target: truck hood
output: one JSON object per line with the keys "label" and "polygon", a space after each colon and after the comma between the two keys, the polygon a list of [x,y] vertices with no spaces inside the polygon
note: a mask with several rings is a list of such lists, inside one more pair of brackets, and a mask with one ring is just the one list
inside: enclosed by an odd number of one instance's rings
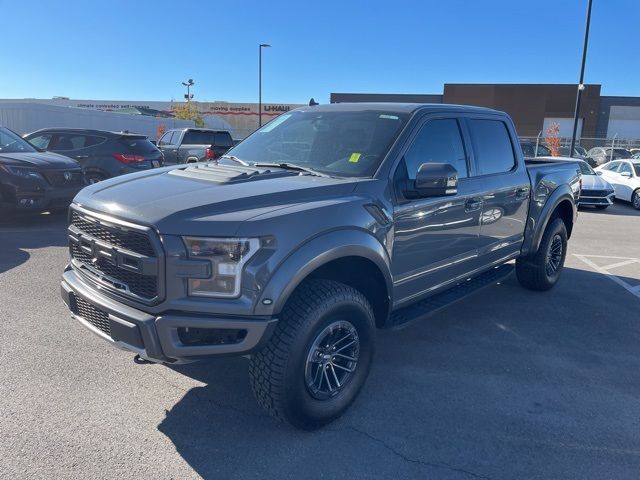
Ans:
{"label": "truck hood", "polygon": [[0,164],[15,166],[37,167],[45,169],[55,169],[74,168],[78,167],[78,163],[74,160],[65,156],[50,152],[22,152],[20,153],[0,153]]}
{"label": "truck hood", "polygon": [[168,167],[117,177],[86,187],[75,197],[74,202],[84,208],[143,225],[155,227],[161,234],[220,236],[234,236],[243,221],[297,204],[317,200],[339,199],[353,191],[359,180],[322,177],[287,170],[207,164],[196,164],[191,166]]}

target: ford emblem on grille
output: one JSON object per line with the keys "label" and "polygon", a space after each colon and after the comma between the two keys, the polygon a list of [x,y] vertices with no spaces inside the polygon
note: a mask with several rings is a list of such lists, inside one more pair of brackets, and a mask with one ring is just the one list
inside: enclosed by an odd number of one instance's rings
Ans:
{"label": "ford emblem on grille", "polygon": [[66,181],[70,181],[72,178],[72,172],[68,171],[65,171],[63,174],[64,178]]}

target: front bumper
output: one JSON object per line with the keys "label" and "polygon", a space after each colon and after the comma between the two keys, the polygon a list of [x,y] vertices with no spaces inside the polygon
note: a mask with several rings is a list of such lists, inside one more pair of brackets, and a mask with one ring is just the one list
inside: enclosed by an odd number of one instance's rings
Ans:
{"label": "front bumper", "polygon": [[578,206],[593,206],[612,205],[615,197],[615,193],[613,192],[605,196],[581,195],[578,201]]}
{"label": "front bumper", "polygon": [[[120,303],[86,285],[74,270],[67,268],[63,275],[61,286],[62,298],[76,320],[92,332],[115,346],[135,353],[152,362],[181,363],[214,356],[244,355],[260,349],[272,332],[277,320],[270,317],[260,317],[244,318],[175,312],[155,316]],[[233,342],[221,342],[202,344],[185,343],[185,328],[192,331],[231,332],[244,332]],[[228,338],[223,335],[219,338]]]}
{"label": "front bumper", "polygon": [[10,185],[4,185],[2,189],[1,202],[0,207],[6,210],[25,211],[42,211],[50,209],[60,209],[68,207],[77,193],[81,190],[82,186],[64,188],[54,187],[47,187],[43,188],[39,187],[29,187]]}

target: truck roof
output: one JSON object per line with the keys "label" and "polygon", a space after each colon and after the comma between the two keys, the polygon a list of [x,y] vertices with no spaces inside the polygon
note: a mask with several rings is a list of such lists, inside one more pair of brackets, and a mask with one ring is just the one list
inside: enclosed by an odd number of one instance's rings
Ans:
{"label": "truck roof", "polygon": [[413,113],[419,110],[458,112],[495,113],[505,113],[490,108],[465,105],[434,103],[405,103],[383,102],[356,102],[352,103],[336,103],[302,107],[297,109],[300,111],[362,111],[373,110],[400,113]]}

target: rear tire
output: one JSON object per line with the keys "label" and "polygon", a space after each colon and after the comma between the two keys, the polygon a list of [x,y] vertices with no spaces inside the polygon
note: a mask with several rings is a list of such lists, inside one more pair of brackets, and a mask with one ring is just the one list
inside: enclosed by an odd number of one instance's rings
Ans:
{"label": "rear tire", "polygon": [[631,201],[632,205],[635,209],[640,210],[640,190],[636,190],[632,195]]}
{"label": "rear tire", "polygon": [[516,273],[518,280],[522,286],[531,290],[544,291],[551,289],[558,281],[563,268],[566,256],[567,242],[567,233],[566,226],[561,218],[555,217],[550,220],[546,228],[536,254],[516,259]]}
{"label": "rear tire", "polygon": [[336,419],[346,411],[358,395],[368,375],[373,356],[375,339],[375,325],[374,314],[368,301],[359,291],[338,282],[326,280],[309,280],[298,287],[283,309],[281,317],[273,334],[263,349],[251,357],[249,369],[251,387],[259,404],[274,417],[306,430],[316,429]]}

